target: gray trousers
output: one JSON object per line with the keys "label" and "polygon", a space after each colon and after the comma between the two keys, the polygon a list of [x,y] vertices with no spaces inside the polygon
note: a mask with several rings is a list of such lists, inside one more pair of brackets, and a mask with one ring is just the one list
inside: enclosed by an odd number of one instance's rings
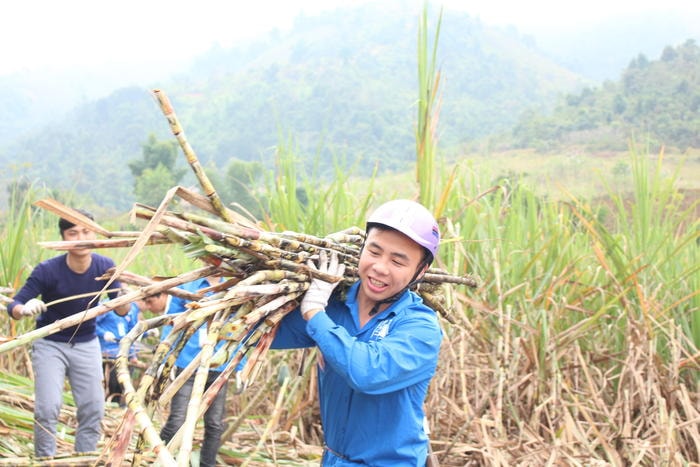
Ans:
{"label": "gray trousers", "polygon": [[62,397],[66,376],[69,382],[77,409],[77,421],[78,425],[75,437],[74,452],[87,452],[96,451],[101,432],[101,421],[104,414],[104,394],[101,352],[98,339],[94,337],[91,341],[72,344],[51,341],[42,338],[35,341],[33,345],[32,361],[35,378],[34,441],[35,456],[52,456],[56,455],[56,428],[61,407],[63,402]]}
{"label": "gray trousers", "polygon": [[[221,443],[221,437],[225,428],[224,416],[227,387],[229,383],[225,382],[210,406],[204,414],[204,438],[200,453],[200,467],[214,467],[216,463],[216,456]],[[172,438],[185,421],[187,409],[192,391],[195,376],[193,375],[183,385],[171,399],[169,416],[160,433],[161,439],[167,444]],[[205,388],[211,385],[220,373],[213,371],[209,371]]]}

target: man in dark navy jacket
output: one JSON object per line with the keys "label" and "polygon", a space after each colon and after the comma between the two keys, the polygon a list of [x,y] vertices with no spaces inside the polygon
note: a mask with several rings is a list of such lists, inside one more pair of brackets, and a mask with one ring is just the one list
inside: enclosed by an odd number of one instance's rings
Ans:
{"label": "man in dark navy jacket", "polygon": [[[61,408],[64,382],[67,376],[76,403],[78,423],[74,448],[76,452],[88,452],[95,451],[100,437],[101,421],[104,411],[104,394],[102,380],[101,350],[95,331],[95,319],[90,319],[35,341],[32,350],[32,362],[35,379],[34,448],[36,457],[50,457],[56,455],[56,429]],[[66,253],[44,261],[35,267],[27,280],[7,308],[9,314],[15,319],[30,317],[36,320],[36,328],[41,327],[96,306],[99,298],[94,298],[104,287],[107,281],[95,279],[116,265],[112,259],[92,252],[88,249],[71,249]],[[84,226],[76,225],[65,219],[59,219],[59,228],[62,239],[67,241],[90,240],[95,238],[95,233]],[[113,282],[111,288],[117,289],[122,286],[117,282]],[[76,298],[71,297],[90,293],[95,295]],[[109,297],[116,298],[118,292],[112,292]],[[89,213],[79,210],[83,214],[92,219]]]}

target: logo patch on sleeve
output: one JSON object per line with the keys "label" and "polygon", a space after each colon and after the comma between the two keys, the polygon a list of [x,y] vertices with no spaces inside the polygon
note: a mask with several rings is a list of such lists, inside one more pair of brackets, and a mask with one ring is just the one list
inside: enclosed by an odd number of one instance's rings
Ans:
{"label": "logo patch on sleeve", "polygon": [[373,331],[371,336],[371,340],[380,340],[384,338],[388,334],[391,321],[391,319],[381,321]]}

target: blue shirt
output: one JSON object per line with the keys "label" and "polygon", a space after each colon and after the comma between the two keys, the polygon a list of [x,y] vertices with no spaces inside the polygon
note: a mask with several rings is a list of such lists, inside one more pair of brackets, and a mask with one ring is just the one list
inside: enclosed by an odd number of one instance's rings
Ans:
{"label": "blue shirt", "polygon": [[[116,358],[119,348],[119,341],[138,323],[139,309],[136,303],[131,303],[129,312],[123,317],[113,310],[101,315],[96,318],[96,333],[98,337],[103,354],[110,358]],[[113,333],[117,340],[116,342],[108,342],[104,340],[104,335],[107,331]],[[130,357],[136,357],[136,350],[133,345],[130,353]]]}
{"label": "blue shirt", "polygon": [[[204,323],[188,340],[176,359],[175,366],[181,369],[187,367],[196,356],[200,352],[207,337],[207,327]],[[187,310],[186,304],[190,301],[179,297],[171,296],[168,308],[166,312],[168,314],[180,313]],[[183,284],[179,288],[189,292],[196,293],[200,290],[212,286],[205,277],[197,280]],[[172,325],[164,326],[161,339],[165,339],[172,330]],[[214,351],[218,350],[225,342],[220,340],[215,347]],[[210,369],[213,371],[223,371],[225,364],[219,367]],[[211,295],[210,292],[205,295]]]}
{"label": "blue shirt", "polygon": [[[107,280],[94,280],[116,265],[112,259],[95,253],[91,253],[92,259],[89,267],[84,273],[76,273],[67,266],[67,254],[60,255],[41,262],[33,270],[25,283],[15,296],[13,302],[8,305],[7,309],[9,313],[17,304],[24,304],[31,299],[40,296],[47,305],[51,302],[73,296],[102,290],[107,283]],[[65,301],[48,306],[47,311],[39,315],[36,320],[36,327],[39,328],[75,314],[83,312],[98,305],[98,300],[93,297],[83,297]],[[63,342],[84,342],[95,338],[95,318],[44,337],[48,340]],[[122,287],[118,280],[110,284],[110,289],[116,289]],[[109,293],[110,298],[117,298],[117,291]]]}
{"label": "blue shirt", "polygon": [[282,320],[272,345],[275,349],[318,346],[322,356],[318,370],[320,406],[325,443],[328,448],[324,454],[323,466],[369,465],[380,466],[424,466],[426,461],[428,440],[423,427],[423,405],[430,381],[436,370],[442,335],[435,311],[425,305],[418,294],[407,291],[384,311],[378,314],[360,329],[356,298],[359,282],[350,287],[345,302],[332,298],[324,313],[317,313],[307,324],[298,309],[288,315]]}

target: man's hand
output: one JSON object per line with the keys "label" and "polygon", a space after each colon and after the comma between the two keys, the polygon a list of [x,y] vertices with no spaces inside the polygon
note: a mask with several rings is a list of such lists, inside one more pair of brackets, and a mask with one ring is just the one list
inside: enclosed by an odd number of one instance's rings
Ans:
{"label": "man's hand", "polygon": [[42,313],[46,312],[47,308],[46,304],[42,301],[38,299],[34,298],[29,300],[23,307],[21,311],[21,315],[24,316],[36,317]]}
{"label": "man's hand", "polygon": [[[323,310],[326,306],[333,290],[341,281],[330,283],[314,277],[311,282],[309,287],[302,300],[300,308],[303,317],[307,320],[313,317],[308,315],[310,312]],[[310,268],[330,275],[343,277],[345,269],[345,264],[339,263],[336,251],[332,251],[330,260],[329,262],[325,250],[321,250],[319,254],[318,267],[310,260],[306,263]]]}
{"label": "man's hand", "polygon": [[108,331],[104,333],[103,338],[105,342],[111,342],[109,343],[117,342],[117,338],[116,337],[112,332]]}

